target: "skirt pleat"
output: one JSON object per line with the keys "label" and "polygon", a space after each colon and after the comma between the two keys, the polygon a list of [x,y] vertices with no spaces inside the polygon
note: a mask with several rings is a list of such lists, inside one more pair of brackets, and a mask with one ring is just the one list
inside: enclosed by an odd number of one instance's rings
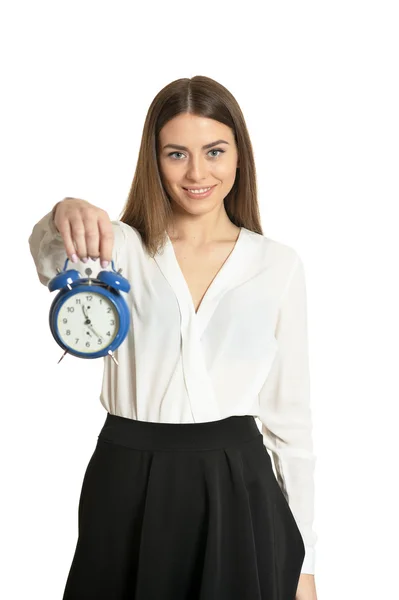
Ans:
{"label": "skirt pleat", "polygon": [[292,513],[273,472],[271,460],[253,416],[233,416],[219,421],[188,424],[144,422],[108,414],[84,476],[78,509],[78,539],[62,600],[294,600],[305,553],[304,543]]}

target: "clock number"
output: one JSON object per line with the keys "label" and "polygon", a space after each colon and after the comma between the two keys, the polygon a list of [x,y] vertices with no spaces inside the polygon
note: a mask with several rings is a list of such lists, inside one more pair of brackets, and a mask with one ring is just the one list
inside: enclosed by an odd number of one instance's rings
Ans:
{"label": "clock number", "polygon": [[90,342],[86,342],[85,346],[86,344],[86,347],[90,347]]}
{"label": "clock number", "polygon": [[67,307],[67,311],[70,312],[74,312],[74,307]]}
{"label": "clock number", "polygon": [[111,325],[114,325],[115,323],[114,319],[113,321],[112,319],[110,322]]}
{"label": "clock number", "polygon": [[81,299],[80,298],[76,298],[76,304],[81,304]]}
{"label": "clock number", "polygon": [[76,338],[75,340],[75,344],[77,344],[79,340],[79,338]]}
{"label": "clock number", "polygon": [[109,330],[106,334],[106,335],[110,336],[111,334]]}
{"label": "clock number", "polygon": [[102,344],[102,340],[100,339],[98,339],[98,343],[97,341],[98,345],[100,345]]}
{"label": "clock number", "polygon": [[66,330],[66,335],[68,335],[69,336],[71,332],[69,331],[71,330]]}
{"label": "clock number", "polygon": [[110,308],[112,307],[108,307],[107,309],[107,313],[110,313],[112,309]]}
{"label": "clock number", "polygon": [[87,301],[92,301],[92,297],[94,296],[90,295],[87,295],[89,296],[86,296]]}
{"label": "clock number", "polygon": [[65,324],[69,321],[65,318],[63,318],[63,322],[62,320],[63,324]]}

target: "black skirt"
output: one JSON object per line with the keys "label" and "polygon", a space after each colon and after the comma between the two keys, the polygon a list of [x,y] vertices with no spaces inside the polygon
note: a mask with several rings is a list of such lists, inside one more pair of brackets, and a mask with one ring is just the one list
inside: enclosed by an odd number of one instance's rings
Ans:
{"label": "black skirt", "polygon": [[263,443],[263,438],[253,416],[233,416],[218,421],[199,423],[158,423],[133,420],[108,413],[84,476],[78,509],[78,539],[62,600],[294,600],[305,553],[303,540],[293,515],[276,479],[269,454]]}

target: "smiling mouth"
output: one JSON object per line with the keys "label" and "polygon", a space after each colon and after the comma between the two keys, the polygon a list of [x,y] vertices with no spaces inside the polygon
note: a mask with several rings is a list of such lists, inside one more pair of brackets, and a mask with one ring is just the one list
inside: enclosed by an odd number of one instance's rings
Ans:
{"label": "smiling mouth", "polygon": [[185,189],[185,190],[196,193],[203,193],[207,191],[208,191],[214,187],[215,187],[216,184],[212,186],[194,187],[196,188],[184,187],[182,188]]}

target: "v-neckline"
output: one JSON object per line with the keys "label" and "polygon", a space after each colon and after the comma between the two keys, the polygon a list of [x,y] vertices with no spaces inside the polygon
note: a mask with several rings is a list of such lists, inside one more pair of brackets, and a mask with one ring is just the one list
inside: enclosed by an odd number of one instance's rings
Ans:
{"label": "v-neckline", "polygon": [[189,286],[178,261],[173,244],[168,234],[167,234],[167,242],[170,247],[172,256],[176,267],[176,271],[179,275],[182,284],[190,301],[190,307],[194,317],[198,317],[200,314],[203,307],[211,293],[216,287],[226,273],[231,262],[241,244],[244,234],[245,227],[241,227],[235,243],[231,251],[211,282],[204,294],[196,311],[195,306]]}

